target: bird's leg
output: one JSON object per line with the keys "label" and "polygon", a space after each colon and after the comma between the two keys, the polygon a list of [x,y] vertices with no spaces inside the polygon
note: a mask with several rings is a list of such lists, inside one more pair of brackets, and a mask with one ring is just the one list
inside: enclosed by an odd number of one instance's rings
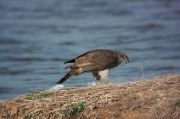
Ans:
{"label": "bird's leg", "polygon": [[100,80],[100,76],[97,71],[93,71],[92,73],[95,78],[96,76],[97,85],[101,85]]}
{"label": "bird's leg", "polygon": [[105,84],[108,85],[109,83],[109,77],[105,78],[107,79],[104,79]]}
{"label": "bird's leg", "polygon": [[109,69],[105,69],[107,70],[100,71],[98,72],[101,78],[104,80],[105,84],[109,84]]}
{"label": "bird's leg", "polygon": [[96,77],[97,84],[100,85],[101,85],[100,81],[100,77],[98,78]]}

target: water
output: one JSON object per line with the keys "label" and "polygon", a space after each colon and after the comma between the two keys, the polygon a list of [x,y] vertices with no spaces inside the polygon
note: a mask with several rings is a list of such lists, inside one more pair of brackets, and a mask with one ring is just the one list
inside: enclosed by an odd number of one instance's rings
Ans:
{"label": "water", "polygon": [[[54,85],[57,81],[65,75],[69,71],[63,69],[68,65],[63,63],[89,50],[96,49],[110,49],[123,51],[127,54],[130,60],[129,65],[122,64],[110,71],[110,83],[132,82],[135,78],[140,79],[144,73],[144,78],[151,78],[158,75],[159,76],[170,73],[180,73],[180,17],[180,1],[178,0],[122,0],[115,0],[111,1],[107,0],[75,0],[77,1],[69,0],[42,0],[32,0],[28,1],[22,0],[1,0],[0,3],[0,100],[12,98],[24,93],[28,93],[37,90],[43,90],[48,89]],[[65,86],[80,86],[85,85],[89,82],[96,81],[92,77],[90,73],[86,73],[76,77],[73,76],[64,83]],[[143,74],[142,73],[141,64],[143,69]]]}

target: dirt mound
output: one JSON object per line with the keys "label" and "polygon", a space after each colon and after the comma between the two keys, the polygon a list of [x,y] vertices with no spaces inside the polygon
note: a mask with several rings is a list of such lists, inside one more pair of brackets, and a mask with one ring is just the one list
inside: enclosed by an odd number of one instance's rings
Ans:
{"label": "dirt mound", "polygon": [[3,101],[0,104],[0,114],[2,119],[57,119],[66,118],[73,119],[77,118],[86,119],[145,119],[180,119],[180,75],[173,75],[169,75],[160,77],[155,77],[154,79],[150,79],[146,80],[133,82],[129,83],[108,85],[96,86],[76,88],[69,88],[64,90],[54,91],[48,91],[34,92],[17,97],[9,100]]}

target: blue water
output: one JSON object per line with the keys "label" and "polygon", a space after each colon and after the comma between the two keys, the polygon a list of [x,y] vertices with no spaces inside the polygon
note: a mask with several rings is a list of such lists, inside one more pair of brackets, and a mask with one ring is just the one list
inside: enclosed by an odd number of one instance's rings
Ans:
{"label": "blue water", "polygon": [[[115,68],[110,71],[110,82],[113,83],[132,82],[134,79],[151,78],[171,73],[175,74],[180,73],[180,0],[124,0],[75,0],[22,0],[1,0],[0,3],[0,100],[12,98],[24,93],[28,93],[37,90],[45,90],[51,87],[69,71],[63,69],[69,64],[63,64],[64,62],[73,58],[87,51],[94,49],[104,49],[119,50],[125,52],[130,59],[130,63],[127,65],[124,63]],[[86,73],[77,77],[73,76],[64,83],[65,86],[81,86],[85,85],[89,82],[95,81],[90,73]],[[143,69],[142,73],[141,65]]]}

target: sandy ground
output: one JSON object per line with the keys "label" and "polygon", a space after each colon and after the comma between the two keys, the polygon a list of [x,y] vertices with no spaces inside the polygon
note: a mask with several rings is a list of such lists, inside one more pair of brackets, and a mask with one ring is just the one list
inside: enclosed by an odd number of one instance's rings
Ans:
{"label": "sandy ground", "polygon": [[0,118],[5,119],[63,119],[67,118],[72,119],[131,119],[180,119],[180,75],[174,75],[170,74],[165,76],[160,77],[156,77],[152,79],[147,79],[128,83],[108,85],[94,86],[84,87],[72,89],[70,88],[64,90],[54,91],[49,91],[33,92],[30,94],[25,94],[12,99],[0,102]]}

